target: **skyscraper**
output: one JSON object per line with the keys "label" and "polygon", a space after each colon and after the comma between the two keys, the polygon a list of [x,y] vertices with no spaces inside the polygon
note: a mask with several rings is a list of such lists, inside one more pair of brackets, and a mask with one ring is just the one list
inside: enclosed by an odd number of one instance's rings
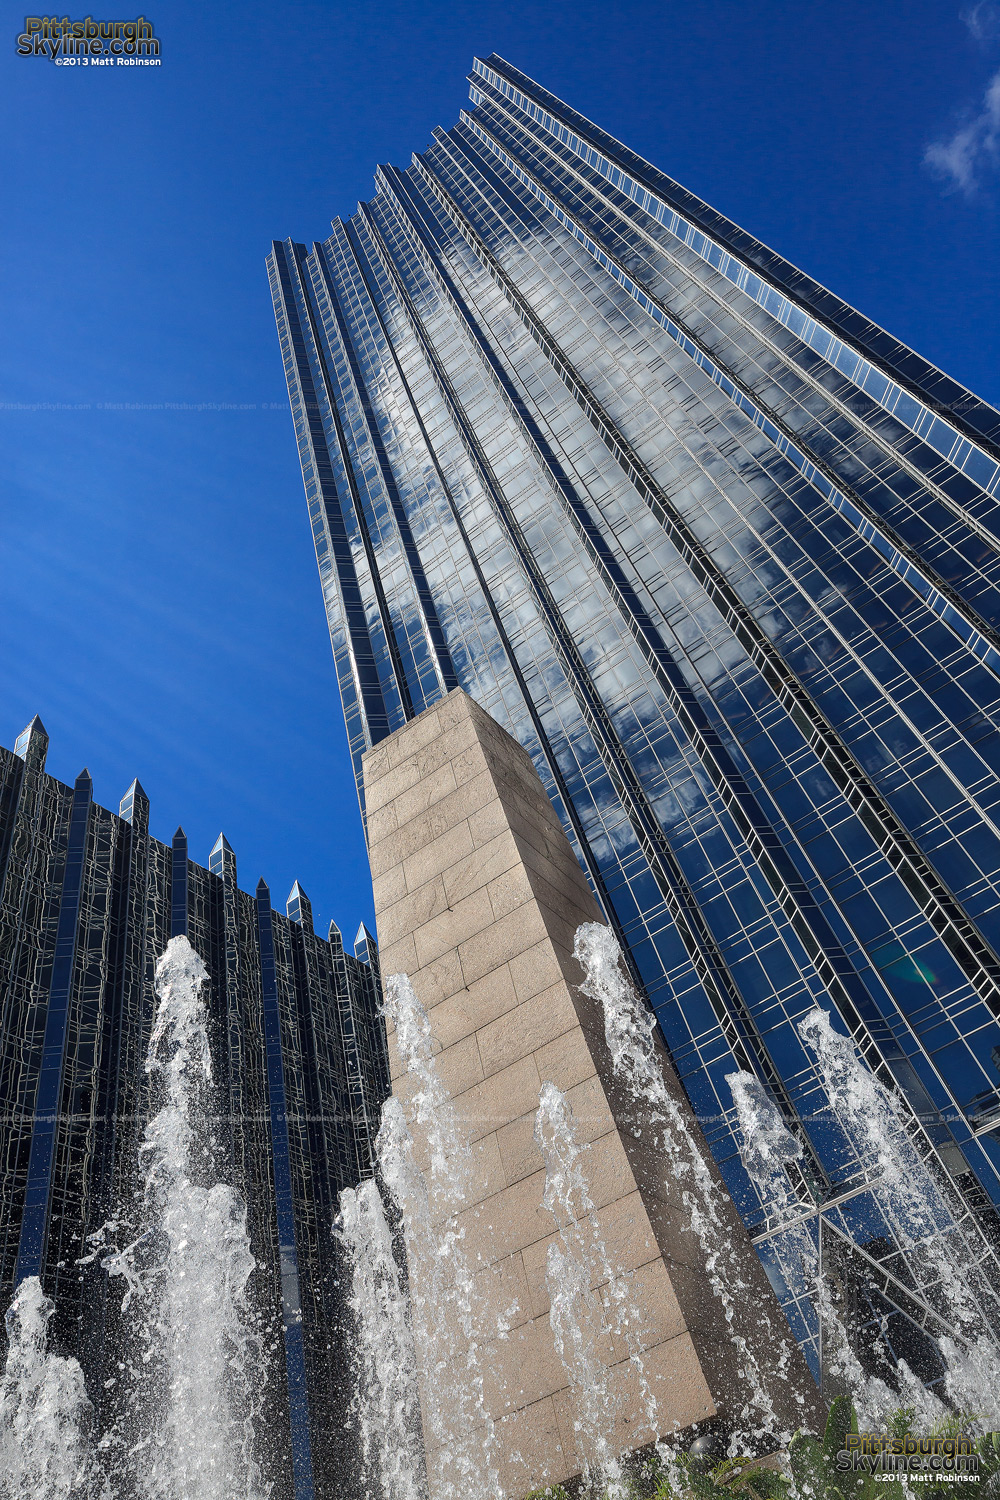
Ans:
{"label": "skyscraper", "polygon": [[[651,1000],[677,1070],[766,1265],[772,1225],[742,1166],[729,1075],[739,1067],[760,1079],[803,1144],[797,1187],[810,1229],[859,1265],[859,1322],[885,1323],[894,1352],[910,1356],[920,1313],[908,1295],[907,1267],[859,1183],[866,1167],[839,1132],[798,1021],[819,1005],[906,1103],[918,1148],[950,1181],[958,1212],[987,1255],[1000,1199],[1000,512],[1000,414],[497,56],[473,63],[469,109],[404,171],[379,167],[374,197],[318,244],[274,243],[268,270],[358,791],[362,753],[457,685],[463,687],[528,750],[605,912]],[[816,1317],[785,1288],[786,1312],[817,1372],[821,1361]]]}
{"label": "skyscraper", "polygon": [[252,1290],[276,1349],[272,1372],[258,1371],[273,1449],[262,1457],[277,1496],[306,1500],[315,1492],[344,1493],[350,1456],[345,1433],[346,1361],[332,1228],[341,1189],[370,1174],[372,1141],[388,1079],[376,948],[363,926],[351,955],[333,924],[325,941],[314,933],[310,903],[296,881],[283,914],[274,910],[263,879],[252,896],[238,888],[235,853],[221,834],[205,868],[190,860],[183,829],[168,846],[149,836],[149,801],[136,780],[115,814],[95,804],[87,771],[69,788],[44,772],[48,738],[37,716],[10,750],[0,749],[0,1098],[0,1300],[5,1309],[22,1278],[36,1275],[55,1304],[55,1347],[80,1359],[100,1428],[106,1430],[118,1411],[122,1289],[88,1253],[94,1237],[134,1199],[143,1129],[150,1115],[150,1079],[143,1067],[155,1011],[154,966],[172,936],[185,933],[205,962],[220,1142],[247,1208],[251,1249],[258,1266]]}

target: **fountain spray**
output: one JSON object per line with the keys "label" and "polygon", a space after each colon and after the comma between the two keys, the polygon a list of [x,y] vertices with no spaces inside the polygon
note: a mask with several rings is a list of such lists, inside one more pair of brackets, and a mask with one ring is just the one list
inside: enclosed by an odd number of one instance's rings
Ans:
{"label": "fountain spray", "polygon": [[815,1055],[831,1107],[866,1178],[872,1183],[880,1210],[895,1244],[905,1253],[907,1267],[918,1294],[951,1330],[937,1339],[944,1364],[946,1392],[959,1410],[975,1413],[983,1426],[1000,1425],[1000,1406],[995,1372],[1000,1368],[1000,1306],[989,1277],[997,1271],[997,1262],[976,1227],[958,1207],[957,1195],[938,1178],[913,1140],[897,1099],[864,1064],[852,1039],[834,1031],[827,1013],[816,1008],[799,1023],[798,1032]]}
{"label": "fountain spray", "polygon": [[352,1409],[360,1431],[362,1458],[368,1493],[389,1500],[428,1500],[422,1453],[416,1360],[408,1297],[404,1287],[377,1183],[367,1179],[356,1188],[342,1191],[336,1233],[343,1248],[351,1279],[349,1301],[354,1318],[356,1335],[354,1350],[355,1395]]}
{"label": "fountain spray", "polygon": [[8,1348],[4,1372],[0,1380],[0,1484],[6,1500],[107,1500],[106,1480],[89,1444],[93,1411],[85,1389],[82,1370],[77,1360],[63,1357],[47,1350],[48,1323],[56,1307],[44,1294],[37,1276],[22,1280],[6,1317]]}
{"label": "fountain spray", "polygon": [[429,1018],[406,975],[392,975],[385,984],[385,1010],[394,1027],[400,1056],[414,1089],[409,1102],[412,1121],[428,1151],[430,1171],[426,1177],[416,1162],[413,1139],[402,1103],[393,1097],[385,1103],[377,1145],[380,1170],[406,1226],[406,1246],[414,1286],[412,1317],[423,1401],[442,1476],[434,1491],[445,1500],[465,1500],[470,1493],[487,1500],[501,1493],[496,1466],[497,1441],[494,1425],[485,1405],[481,1345],[489,1337],[504,1336],[506,1325],[489,1316],[485,1298],[466,1253],[459,1212],[467,1200],[472,1177],[472,1154],[434,1059]]}
{"label": "fountain spray", "polygon": [[[778,1358],[766,1372],[751,1344],[740,1330],[737,1306],[746,1314],[752,1302],[723,1213],[720,1189],[680,1105],[668,1091],[652,1040],[656,1022],[622,970],[621,951],[610,927],[586,922],[577,929],[573,953],[585,973],[581,991],[603,1007],[605,1038],[615,1072],[637,1107],[652,1117],[664,1158],[664,1170],[677,1181],[688,1217],[688,1228],[699,1240],[705,1270],[728,1325],[740,1386],[746,1394],[742,1409],[734,1413],[740,1429],[731,1437],[731,1452],[739,1452],[747,1438],[784,1443],[790,1438],[775,1410],[771,1393],[772,1382],[790,1382],[791,1341],[772,1327],[765,1311],[754,1313],[767,1335],[761,1346],[779,1349]],[[792,1388],[792,1399],[801,1406],[805,1398]]]}
{"label": "fountain spray", "polygon": [[[899,1395],[877,1376],[867,1375],[852,1348],[828,1280],[821,1273],[818,1245],[802,1215],[802,1207],[785,1164],[802,1156],[802,1146],[787,1128],[779,1110],[755,1075],[739,1070],[725,1077],[732,1091],[742,1138],[741,1156],[771,1220],[787,1226],[769,1239],[787,1288],[796,1300],[814,1300],[822,1329],[824,1367],[850,1396],[863,1430],[877,1430],[899,1405]],[[942,1414],[939,1403],[932,1419]]]}
{"label": "fountain spray", "polygon": [[209,1129],[209,1099],[212,1077],[203,989],[208,971],[185,937],[172,938],[156,969],[157,1008],[145,1065],[160,1107],[146,1127],[140,1149],[140,1226],[122,1249],[115,1240],[129,1216],[125,1210],[91,1238],[91,1251],[79,1264],[100,1260],[102,1267],[127,1283],[121,1310],[129,1315],[123,1362],[128,1409],[96,1446],[114,1481],[105,1478],[91,1439],[92,1412],[79,1362],[46,1351],[46,1326],[54,1308],[35,1277],[21,1283],[7,1317],[9,1348],[0,1394],[0,1455],[12,1500],[110,1500],[123,1495],[150,1500],[267,1500],[254,1452],[254,1421],[265,1354],[248,1286],[256,1265],[251,1253],[244,1206],[234,1188],[219,1180],[218,1149]]}
{"label": "fountain spray", "polygon": [[[618,1335],[626,1344],[648,1424],[655,1438],[658,1428],[658,1412],[646,1378],[641,1354],[640,1317],[627,1277],[612,1265],[587,1185],[572,1111],[564,1094],[552,1082],[544,1082],[533,1133],[545,1160],[546,1174],[543,1204],[554,1217],[560,1237],[547,1248],[546,1280],[550,1301],[550,1327],[574,1395],[575,1417],[585,1494],[598,1493],[612,1500],[622,1500],[630,1492],[620,1459],[613,1445],[614,1429],[624,1405],[609,1381],[608,1359],[602,1353],[602,1343],[611,1355],[612,1336]],[[608,1302],[604,1305],[596,1289],[603,1287]]]}
{"label": "fountain spray", "polygon": [[250,1249],[245,1206],[234,1188],[218,1179],[219,1151],[208,1124],[212,1072],[203,989],[208,972],[185,936],[172,938],[156,969],[157,1008],[145,1065],[161,1107],[146,1127],[140,1149],[142,1180],[141,1233],[123,1250],[108,1243],[112,1225],[95,1241],[92,1257],[104,1250],[103,1267],[128,1283],[123,1305],[132,1315],[137,1346],[131,1364],[131,1407],[105,1442],[134,1471],[136,1491],[146,1500],[263,1500],[266,1494],[254,1453],[254,1419],[264,1358],[260,1329],[248,1285],[257,1266]]}

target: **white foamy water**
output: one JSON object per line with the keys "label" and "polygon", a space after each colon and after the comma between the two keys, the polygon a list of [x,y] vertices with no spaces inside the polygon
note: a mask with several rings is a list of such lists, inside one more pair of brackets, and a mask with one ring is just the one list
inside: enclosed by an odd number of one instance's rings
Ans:
{"label": "white foamy water", "polygon": [[412,1086],[408,1099],[409,1111],[414,1125],[421,1133],[429,1150],[430,1164],[429,1184],[435,1210],[442,1213],[462,1206],[471,1181],[472,1159],[466,1132],[460,1127],[452,1101],[437,1067],[429,1018],[406,973],[388,976],[385,987],[384,1005],[386,1014],[394,1026],[397,1047]]}
{"label": "white foamy water", "polygon": [[[984,1426],[1000,1424],[998,1305],[995,1286],[989,1284],[997,1266],[974,1226],[960,1221],[956,1200],[911,1139],[900,1104],[864,1064],[852,1040],[834,1031],[828,1014],[818,1009],[809,1013],[798,1026],[799,1033],[813,1052],[833,1111],[874,1193],[893,1242],[902,1250],[918,1296],[944,1319],[954,1333],[938,1338],[948,1394],[960,1409],[978,1414]],[[908,1398],[916,1396],[920,1384],[905,1366],[899,1373]],[[929,1398],[921,1393],[919,1400],[923,1407]]]}
{"label": "white foamy water", "polygon": [[0,1493],[8,1500],[102,1500],[106,1493],[104,1478],[91,1448],[90,1431],[93,1414],[79,1362],[48,1351],[48,1324],[55,1306],[45,1297],[37,1276],[23,1280],[6,1315],[8,1349],[0,1387]]}
{"label": "white foamy water", "polygon": [[350,1273],[350,1303],[356,1335],[352,1361],[355,1375],[354,1417],[358,1425],[367,1492],[387,1500],[426,1500],[427,1492],[423,1460],[415,1351],[408,1299],[393,1250],[392,1237],[377,1184],[370,1179],[341,1193],[337,1232]]}
{"label": "white foamy water", "polygon": [[[724,1213],[724,1189],[716,1182],[683,1110],[667,1089],[652,1038],[657,1023],[624,973],[620,948],[610,927],[588,922],[577,929],[573,953],[585,974],[582,992],[602,1005],[606,1040],[614,1069],[639,1110],[651,1116],[664,1159],[664,1174],[677,1182],[688,1217],[687,1229],[698,1239],[704,1269],[728,1327],[744,1405],[735,1415],[737,1427],[730,1444],[734,1452],[741,1448],[741,1440],[774,1438],[785,1441],[790,1435],[774,1410],[774,1391],[783,1384],[796,1404],[804,1405],[804,1396],[791,1385],[790,1366],[794,1347],[782,1316],[782,1329],[774,1328],[767,1310],[754,1307],[754,1294],[745,1279]],[[750,1318],[762,1337],[752,1343],[741,1330]],[[766,1367],[762,1362],[764,1348],[779,1353]]]}
{"label": "white foamy water", "polygon": [[203,990],[208,971],[185,937],[172,938],[156,969],[157,1010],[145,1065],[161,1106],[146,1128],[140,1150],[142,1207],[123,1248],[116,1239],[131,1216],[127,1208],[91,1240],[91,1251],[82,1263],[99,1259],[108,1273],[126,1281],[121,1310],[129,1315],[120,1367],[125,1396],[123,1416],[98,1445],[106,1479],[91,1442],[91,1407],[78,1361],[46,1352],[46,1326],[54,1308],[35,1277],[21,1283],[7,1317],[8,1351],[0,1404],[0,1450],[12,1500],[114,1500],[125,1495],[143,1500],[267,1500],[254,1456],[253,1422],[264,1360],[247,1285],[255,1268],[247,1233],[245,1208],[234,1189],[221,1180],[206,1115],[211,1068]]}
{"label": "white foamy water", "polygon": [[[124,1395],[122,1415],[98,1445],[109,1476],[101,1497],[149,1500],[267,1500],[254,1452],[254,1424],[264,1368],[263,1346],[248,1286],[256,1265],[250,1250],[245,1207],[235,1189],[219,1179],[222,1163],[208,1123],[211,1065],[203,990],[208,971],[185,937],[174,937],[157,965],[155,980],[158,1003],[145,1066],[160,1107],[146,1127],[140,1149],[139,1210],[123,1205],[118,1217],[91,1238],[91,1251],[80,1264],[98,1260],[110,1276],[123,1278],[124,1344],[118,1366]],[[61,1392],[64,1405],[56,1411],[52,1399],[21,1408],[36,1447],[51,1444],[58,1429],[80,1436],[63,1444],[67,1455],[86,1450],[84,1414],[90,1410],[77,1361],[38,1362],[39,1338],[51,1309],[35,1283],[24,1282],[7,1317],[12,1329],[8,1367],[33,1349],[31,1369],[53,1371],[53,1392]],[[78,1494],[60,1479],[46,1479],[33,1488],[31,1500],[58,1500]]]}
{"label": "white foamy water", "polygon": [[[786,1126],[773,1100],[755,1075],[742,1071],[728,1075],[742,1137],[741,1156],[772,1222],[789,1224],[768,1240],[789,1291],[797,1299],[813,1302],[821,1324],[823,1366],[840,1390],[851,1395],[862,1430],[876,1430],[900,1404],[900,1396],[878,1377],[867,1375],[852,1348],[830,1284],[821,1274],[818,1246],[802,1216],[802,1207],[785,1164],[802,1156],[802,1146]],[[935,1419],[941,1412],[940,1403],[936,1403]]]}
{"label": "white foamy water", "polygon": [[[533,1132],[545,1160],[546,1174],[543,1203],[555,1220],[560,1237],[547,1248],[546,1280],[550,1301],[550,1326],[571,1387],[575,1430],[586,1493],[597,1491],[611,1500],[623,1500],[629,1492],[613,1433],[622,1412],[622,1398],[611,1382],[608,1362],[612,1357],[612,1336],[616,1334],[626,1340],[634,1377],[652,1437],[658,1433],[657,1409],[647,1383],[641,1357],[640,1318],[628,1278],[611,1264],[589,1189],[572,1111],[564,1094],[552,1082],[544,1082]],[[603,1287],[607,1301],[603,1302],[598,1289]]]}
{"label": "white foamy water", "polygon": [[203,989],[209,975],[185,936],[172,938],[156,969],[157,1009],[145,1065],[161,1106],[146,1128],[140,1150],[143,1185],[142,1236],[126,1250],[108,1254],[102,1262],[111,1273],[126,1278],[128,1306],[138,1332],[138,1350],[131,1369],[131,1408],[114,1442],[133,1469],[144,1500],[263,1500],[264,1492],[254,1454],[254,1415],[261,1383],[262,1349],[248,1286],[255,1267],[247,1231],[245,1206],[236,1191],[219,1177],[218,1147],[211,1137],[207,1116],[212,1075]]}
{"label": "white foamy water", "polygon": [[[425,1413],[434,1451],[431,1461],[439,1476],[433,1488],[441,1500],[465,1500],[472,1495],[489,1500],[501,1493],[496,1466],[497,1435],[484,1401],[483,1343],[506,1331],[489,1308],[464,1246],[465,1230],[458,1220],[472,1181],[472,1157],[467,1138],[436,1065],[429,1018],[406,975],[392,975],[385,984],[385,1010],[394,1025],[399,1054],[410,1079],[409,1116],[397,1098],[385,1102],[377,1144],[380,1170],[404,1220],[412,1293],[412,1323]],[[417,1161],[411,1123],[429,1156],[429,1174],[425,1176]]]}

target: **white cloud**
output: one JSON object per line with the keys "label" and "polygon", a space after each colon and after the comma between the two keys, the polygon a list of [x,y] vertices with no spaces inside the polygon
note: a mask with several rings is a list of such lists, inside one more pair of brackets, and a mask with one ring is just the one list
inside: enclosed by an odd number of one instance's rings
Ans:
{"label": "white cloud", "polygon": [[962,19],[974,38],[979,41],[988,41],[1000,39],[1000,5],[993,3],[993,0],[981,0],[976,4],[962,13]]}
{"label": "white cloud", "polygon": [[[1000,70],[990,80],[985,94],[981,111],[947,139],[932,143],[925,152],[924,163],[951,186],[969,195],[976,191],[982,171],[995,169],[1000,161]],[[991,12],[1000,36],[1000,11],[994,6],[978,5],[963,18],[974,34],[972,17],[979,17],[977,24],[987,24]]]}

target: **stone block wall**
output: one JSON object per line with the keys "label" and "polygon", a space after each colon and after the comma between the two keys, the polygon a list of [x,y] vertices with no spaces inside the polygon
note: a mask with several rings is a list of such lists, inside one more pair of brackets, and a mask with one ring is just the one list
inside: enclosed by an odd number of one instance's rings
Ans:
{"label": "stone block wall", "polygon": [[[583,1141],[588,1183],[612,1262],[631,1271],[643,1314],[646,1375],[657,1402],[659,1434],[739,1412],[745,1400],[735,1373],[733,1334],[714,1296],[677,1186],[655,1148],[656,1124],[621,1096],[612,1075],[599,1014],[578,989],[582,976],[571,951],[579,923],[604,920],[527,752],[458,689],[364,756],[370,854],[383,976],[406,971],[430,1016],[439,1068],[475,1149],[475,1185],[463,1215],[468,1253],[489,1263],[492,1294],[519,1305],[512,1335],[486,1352],[487,1402],[501,1433],[503,1485],[511,1496],[579,1472],[568,1381],[549,1329],[545,1263],[556,1225],[542,1203],[545,1169],[532,1132],[542,1083],[550,1081],[567,1094]],[[756,1341],[766,1367],[785,1358],[804,1397],[780,1414],[791,1428],[818,1418],[811,1380],[737,1214],[726,1198],[732,1241],[742,1246],[741,1278],[751,1290],[741,1333]],[[627,1351],[608,1337],[604,1345],[611,1378],[624,1393],[618,1445],[637,1449],[658,1436],[649,1427]],[[390,1035],[394,1090],[405,1096],[407,1085]],[[688,1108],[665,1052],[660,1054],[669,1089]]]}

